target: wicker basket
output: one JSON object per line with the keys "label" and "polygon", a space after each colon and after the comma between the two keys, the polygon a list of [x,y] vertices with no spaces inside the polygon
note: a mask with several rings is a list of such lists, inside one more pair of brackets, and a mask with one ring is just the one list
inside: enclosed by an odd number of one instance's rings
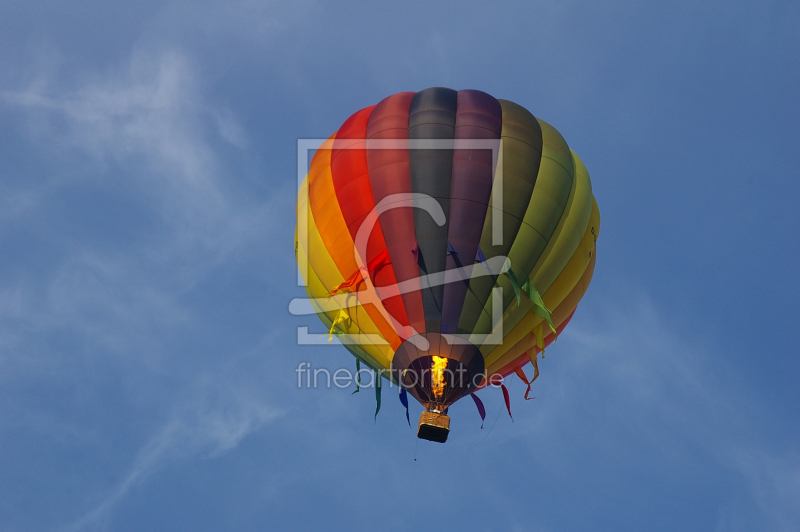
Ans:
{"label": "wicker basket", "polygon": [[450,419],[448,415],[427,411],[423,411],[418,426],[418,438],[440,443],[446,442],[449,433]]}

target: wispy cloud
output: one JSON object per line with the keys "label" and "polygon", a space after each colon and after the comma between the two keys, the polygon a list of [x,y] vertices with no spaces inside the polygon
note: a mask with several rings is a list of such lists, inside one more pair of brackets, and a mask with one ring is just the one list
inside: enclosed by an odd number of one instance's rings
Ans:
{"label": "wispy cloud", "polygon": [[246,387],[237,379],[206,375],[197,381],[186,394],[174,405],[172,414],[163,426],[139,451],[129,469],[102,501],[76,521],[60,530],[67,532],[106,529],[114,509],[132,489],[143,483],[161,468],[172,460],[192,458],[198,455],[213,458],[233,449],[245,437],[282,415],[282,411],[266,405],[254,390]]}
{"label": "wispy cloud", "polygon": [[557,362],[549,363],[550,357],[541,362],[540,393],[554,404],[525,425],[532,438],[553,440],[557,446],[580,434],[592,434],[592,454],[600,461],[618,462],[622,452],[628,465],[620,466],[620,475],[646,475],[650,468],[655,479],[660,468],[683,471],[687,478],[709,476],[738,478],[736,498],[747,502],[742,507],[724,498],[719,508],[720,530],[752,529],[787,530],[800,519],[800,454],[776,446],[769,433],[761,433],[770,414],[755,393],[740,381],[711,341],[698,341],[675,329],[660,309],[645,295],[622,291],[612,299],[580,310],[595,315],[579,319],[563,333],[563,343],[574,347],[555,346],[551,349]]}
{"label": "wispy cloud", "polygon": [[[48,73],[23,90],[2,92],[0,102],[26,125],[28,142],[46,158],[69,159],[80,153],[89,163],[81,173],[67,172],[6,185],[9,196],[24,200],[2,214],[11,222],[34,214],[38,223],[28,226],[30,246],[8,257],[22,262],[0,281],[0,365],[3,382],[27,383],[32,390],[98,364],[123,382],[132,404],[119,404],[117,417],[135,416],[158,378],[182,382],[161,395],[169,417],[138,452],[132,464],[102,502],[65,530],[101,529],[118,502],[169,460],[199,456],[215,457],[234,448],[246,436],[280,415],[261,383],[243,384],[249,379],[242,369],[224,362],[250,346],[233,342],[228,354],[199,361],[184,349],[173,348],[208,323],[208,307],[186,304],[195,288],[233,259],[266,249],[275,234],[281,197],[255,199],[233,182],[221,151],[248,149],[248,135],[229,108],[210,104],[189,60],[176,50],[153,55],[134,53],[127,65],[90,75],[74,89],[62,89]],[[62,196],[76,190],[109,190],[146,199],[136,219],[109,219],[110,243],[104,244],[80,234],[87,226],[66,227],[56,215],[62,206]],[[52,427],[36,427],[39,432],[90,432],[67,411]],[[19,418],[46,425],[53,415],[22,404]],[[63,350],[45,339],[59,335],[77,339],[75,349]],[[114,226],[145,224],[150,229],[114,237]],[[88,397],[101,393],[89,377],[77,377]],[[23,267],[24,260],[38,265],[34,268]]]}
{"label": "wispy cloud", "polygon": [[[137,157],[146,159],[148,171],[134,174],[135,178],[172,189],[186,199],[202,203],[204,208],[220,209],[225,205],[214,180],[219,168],[213,152],[205,138],[204,115],[210,112],[203,103],[196,80],[185,56],[173,51],[153,57],[141,53],[135,54],[122,73],[111,72],[103,76],[94,76],[76,90],[63,93],[38,81],[24,91],[4,91],[3,97],[7,103],[27,108],[33,113],[46,113],[65,127],[60,131],[46,120],[31,120],[29,124],[33,138],[45,138],[89,153],[100,163],[111,160],[128,165]],[[236,129],[232,116],[228,116],[226,129]]]}
{"label": "wispy cloud", "polygon": [[[122,303],[112,287],[138,292],[137,298],[146,297],[158,307],[169,307],[168,296],[158,292],[171,285],[173,294],[190,289],[203,275],[255,241],[271,236],[265,228],[276,223],[275,205],[268,202],[256,203],[227,183],[228,170],[218,159],[219,140],[243,149],[249,143],[231,110],[208,105],[187,59],[175,51],[155,56],[135,54],[126,68],[90,77],[79,89],[63,93],[39,81],[23,91],[1,93],[5,104],[27,113],[31,139],[46,154],[56,146],[89,154],[95,162],[94,174],[65,174],[48,183],[22,182],[5,197],[15,197],[17,208],[4,210],[3,217],[19,216],[26,207],[45,211],[51,206],[41,203],[44,195],[51,203],[58,202],[59,191],[95,180],[110,181],[147,198],[159,221],[145,240],[122,242],[126,247],[112,251],[98,249],[92,242],[76,245],[55,270],[51,270],[50,293],[56,313],[70,314],[66,306],[86,305],[89,299],[103,297],[91,303],[113,315]],[[174,307],[166,311],[177,318],[183,313]]]}

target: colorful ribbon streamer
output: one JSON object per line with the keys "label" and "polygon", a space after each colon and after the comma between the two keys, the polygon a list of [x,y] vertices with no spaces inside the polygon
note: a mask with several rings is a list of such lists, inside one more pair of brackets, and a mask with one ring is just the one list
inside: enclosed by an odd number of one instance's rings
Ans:
{"label": "colorful ribbon streamer", "polygon": [[513,417],[510,410],[510,398],[509,393],[507,389],[504,384],[501,383],[501,386],[505,401],[506,406],[510,417],[511,417],[513,423]]}
{"label": "colorful ribbon streamer", "polygon": [[507,271],[509,277],[516,296],[517,304],[519,306],[521,302],[521,291],[519,283],[517,278],[515,274],[510,267]]}
{"label": "colorful ribbon streamer", "polygon": [[401,386],[399,396],[400,401],[405,408],[406,412],[407,421],[410,427],[409,404],[406,389]]}
{"label": "colorful ribbon streamer", "polygon": [[388,265],[391,264],[390,255],[389,257],[388,249],[385,249],[369,263],[367,268],[370,276],[370,278],[374,280],[376,275],[379,270]]}
{"label": "colorful ribbon streamer", "polygon": [[536,345],[542,353],[542,358],[545,359],[545,348],[543,338],[543,328],[541,324],[535,329]]}
{"label": "colorful ribbon streamer", "polygon": [[536,351],[532,349],[528,353],[530,359],[534,369],[534,375],[532,379],[531,378],[531,383],[537,379],[539,375],[539,371],[537,359],[536,355]]}
{"label": "colorful ribbon streamer", "polygon": [[376,404],[377,402],[376,410],[374,416],[375,422],[381,407],[381,377],[379,372],[376,372],[375,390],[376,398]]}
{"label": "colorful ribbon streamer", "polygon": [[360,364],[360,358],[356,357],[356,365],[357,369],[356,374],[356,389],[351,394],[351,395],[356,393],[360,391],[361,380],[361,376],[360,371],[361,371]]}
{"label": "colorful ribbon streamer", "polygon": [[473,393],[470,394],[477,408],[482,421],[481,428],[482,429],[485,421],[486,413],[485,408],[481,400]]}
{"label": "colorful ribbon streamer", "polygon": [[531,389],[532,379],[530,382],[527,378],[524,372],[521,367],[515,368],[515,374],[528,386],[525,393],[524,398],[526,400],[534,399],[528,397],[529,393]]}
{"label": "colorful ribbon streamer", "polygon": [[336,317],[332,323],[331,327],[328,334],[329,336],[328,340],[331,344],[333,335],[334,334],[336,325],[342,323],[350,321],[349,315],[347,313],[343,308],[337,313]]}
{"label": "colorful ribbon streamer", "polygon": [[[380,254],[367,264],[366,269],[371,279],[374,279],[377,272],[384,267],[391,263],[389,254],[387,249],[384,249]],[[329,296],[333,296],[338,292],[346,289],[352,290],[354,286],[357,287],[364,279],[362,273],[362,269],[359,269],[346,280],[337,286],[330,292]]]}
{"label": "colorful ribbon streamer", "polygon": [[487,268],[490,272],[496,275],[496,272],[489,267],[486,261],[487,260],[485,256],[482,252],[480,248],[478,248],[476,256],[475,262],[479,262],[483,264],[483,266]]}
{"label": "colorful ribbon streamer", "polygon": [[552,313],[546,306],[541,296],[529,278],[528,278],[521,287],[531,301],[532,303],[532,311],[538,316],[546,320],[552,331],[557,336],[556,329],[552,320]]}

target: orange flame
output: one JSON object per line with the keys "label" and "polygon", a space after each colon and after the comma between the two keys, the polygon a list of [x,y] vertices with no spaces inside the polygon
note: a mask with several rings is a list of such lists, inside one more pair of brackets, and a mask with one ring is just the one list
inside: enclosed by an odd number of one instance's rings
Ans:
{"label": "orange flame", "polygon": [[444,371],[447,365],[448,359],[445,357],[433,356],[432,379],[432,390],[436,399],[441,399],[443,395],[445,383],[444,378]]}

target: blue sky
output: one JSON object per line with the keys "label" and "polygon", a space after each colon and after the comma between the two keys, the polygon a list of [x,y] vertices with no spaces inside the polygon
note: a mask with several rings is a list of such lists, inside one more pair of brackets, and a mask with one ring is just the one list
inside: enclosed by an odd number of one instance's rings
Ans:
{"label": "blue sky", "polygon": [[[798,327],[798,197],[800,4],[788,2],[518,2],[501,6],[462,3],[231,2],[217,5],[198,2],[76,3],[2,3],[0,11],[0,290],[0,531],[249,530],[404,530],[446,521],[445,529],[562,531],[607,530],[794,531],[800,520],[800,366],[794,334]],[[454,406],[451,444],[418,443],[396,398],[387,393],[375,425],[372,390],[297,389],[295,369],[302,360],[331,369],[354,366],[344,347],[296,346],[297,326],[322,327],[309,318],[290,315],[289,300],[300,296],[292,250],[297,138],[327,137],[353,112],[393,93],[433,86],[479,89],[523,105],[558,128],[588,167],[603,220],[594,280],[575,317],[543,363],[530,402],[520,400],[525,387],[511,379],[513,422],[502,412],[499,391],[481,391],[489,415],[483,431],[471,403]]]}

